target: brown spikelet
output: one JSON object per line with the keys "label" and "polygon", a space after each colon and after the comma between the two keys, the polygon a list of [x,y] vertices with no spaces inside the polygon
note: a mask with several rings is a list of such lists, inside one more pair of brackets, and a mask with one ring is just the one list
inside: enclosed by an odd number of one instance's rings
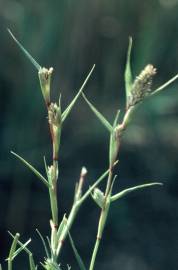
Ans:
{"label": "brown spikelet", "polygon": [[156,68],[152,67],[154,66],[150,64],[148,64],[136,78],[132,86],[131,93],[130,91],[130,95],[128,98],[127,105],[127,109],[135,105],[141,101],[147,96],[149,95],[151,91],[152,79],[153,77],[156,73]]}

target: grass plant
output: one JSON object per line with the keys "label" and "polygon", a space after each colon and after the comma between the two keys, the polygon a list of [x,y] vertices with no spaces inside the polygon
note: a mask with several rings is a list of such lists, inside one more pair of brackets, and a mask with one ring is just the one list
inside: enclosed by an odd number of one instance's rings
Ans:
{"label": "grass plant", "polygon": [[[104,230],[112,204],[133,191],[140,190],[150,187],[163,185],[159,182],[145,183],[136,186],[127,188],[113,195],[113,188],[114,182],[118,180],[115,172],[115,168],[118,164],[118,156],[122,139],[130,123],[134,118],[135,109],[143,103],[145,99],[151,97],[163,90],[177,79],[178,75],[176,75],[168,81],[156,89],[152,91],[152,81],[156,73],[156,68],[149,64],[145,67],[135,79],[133,79],[131,64],[132,38],[129,39],[129,44],[126,63],[125,74],[126,103],[124,115],[121,119],[120,110],[117,111],[114,117],[113,123],[111,123],[101,114],[84,93],[84,89],[94,70],[95,66],[94,64],[74,98],[64,111],[61,110],[61,96],[59,96],[59,100],[55,102],[51,101],[51,80],[53,73],[53,68],[46,68],[41,66],[30,54],[16,38],[9,29],[8,32],[25,55],[37,69],[41,91],[46,107],[50,135],[52,143],[51,156],[51,164],[47,165],[45,157],[44,162],[46,176],[44,176],[31,164],[18,154],[12,151],[11,153],[34,173],[41,182],[46,188],[49,195],[49,200],[51,209],[50,232],[49,238],[44,238],[41,233],[37,230],[44,247],[44,261],[36,263],[34,260],[34,255],[30,250],[29,245],[31,238],[25,243],[20,242],[20,233],[14,235],[9,232],[12,238],[12,242],[7,260],[7,266],[8,270],[12,270],[13,266],[14,260],[22,251],[26,252],[29,259],[29,266],[30,270],[36,270],[40,265],[47,270],[59,270],[63,268],[60,263],[61,261],[61,251],[68,236],[80,270],[92,270],[96,269],[96,261]],[[59,165],[61,138],[61,134],[64,121],[65,121],[80,97],[85,101],[87,105],[102,124],[108,133],[108,166],[101,176],[99,176],[87,190],[82,189],[87,173],[87,169],[83,167],[76,185],[73,202],[69,214],[64,214],[62,220],[59,220],[58,215],[59,208],[58,199],[61,195],[57,193],[57,189],[59,174]],[[90,263],[87,267],[78,252],[70,232],[72,226],[77,215],[80,214],[79,209],[88,198],[93,199],[96,204],[100,209],[100,213],[95,241],[91,254],[89,254],[90,259]],[[99,184],[105,180],[105,190],[103,191],[99,188]]]}

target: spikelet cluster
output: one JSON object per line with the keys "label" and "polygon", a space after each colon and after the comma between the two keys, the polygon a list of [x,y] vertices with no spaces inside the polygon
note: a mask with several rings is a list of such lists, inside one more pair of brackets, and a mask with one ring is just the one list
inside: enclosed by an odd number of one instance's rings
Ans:
{"label": "spikelet cluster", "polygon": [[140,102],[147,96],[151,93],[151,89],[152,81],[153,78],[156,73],[156,68],[152,67],[154,66],[150,64],[148,64],[136,78],[132,86],[132,88],[130,92],[130,96],[128,97],[127,104],[127,109],[135,105]]}

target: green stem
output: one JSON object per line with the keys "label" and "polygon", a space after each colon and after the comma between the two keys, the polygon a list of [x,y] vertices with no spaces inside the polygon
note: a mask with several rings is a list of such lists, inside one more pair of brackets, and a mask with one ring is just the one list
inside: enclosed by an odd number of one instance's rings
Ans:
{"label": "green stem", "polygon": [[58,218],[58,199],[57,192],[58,170],[58,160],[60,141],[61,130],[60,115],[60,107],[55,103],[50,103],[46,102],[48,114],[48,119],[50,132],[52,143],[52,158],[53,162],[51,166],[47,168],[48,179],[50,183],[49,192],[50,204],[52,217],[52,221],[50,221],[51,229],[51,244],[52,256],[51,260],[56,264],[57,258],[56,252],[57,240]]}
{"label": "green stem", "polygon": [[[53,170],[52,177],[49,189],[50,203],[52,215],[52,219],[55,227],[56,229],[58,226],[58,207],[57,192],[57,188],[58,172],[58,161],[54,159],[53,160],[53,166],[52,164]],[[54,150],[54,147],[53,148]]]}
{"label": "green stem", "polygon": [[113,171],[114,170],[110,169],[108,178],[107,183],[105,194],[105,202],[103,207],[101,211],[100,217],[98,225],[97,237],[96,238],[95,244],[92,255],[92,258],[91,258],[89,270],[93,270],[95,265],[96,258],[100,244],[102,237],[106,222],[109,210],[110,204],[110,190],[112,183],[112,179]]}
{"label": "green stem", "polygon": [[57,253],[56,251],[57,255],[58,257],[60,253],[64,242],[67,235],[70,230],[71,227],[78,212],[80,205],[77,201],[76,203],[74,203],[71,210],[68,218],[66,222],[65,228],[63,230],[58,242]]}
{"label": "green stem", "polygon": [[107,197],[106,199],[106,202],[101,212],[98,226],[98,230],[95,244],[93,251],[92,256],[90,263],[89,270],[93,270],[95,265],[96,258],[100,244],[102,237],[106,222],[110,206],[110,199],[109,201]]}
{"label": "green stem", "polygon": [[8,261],[8,270],[12,270],[12,260],[10,258]]}
{"label": "green stem", "polygon": [[[89,270],[93,270],[95,265],[96,258],[100,244],[102,237],[104,229],[108,215],[110,205],[110,201],[113,181],[113,168],[117,158],[120,148],[120,142],[123,131],[125,130],[129,122],[134,109],[132,106],[130,109],[126,111],[124,118],[121,124],[116,127],[118,135],[116,139],[118,140],[114,150],[116,153],[113,157],[112,162],[110,162],[110,166],[108,178],[105,191],[105,202],[103,207],[101,211],[100,217],[98,225],[98,230],[96,240],[91,259],[90,264]],[[110,144],[109,151],[111,155],[113,155],[113,151],[111,142]]]}
{"label": "green stem", "polygon": [[8,258],[8,270],[12,270],[12,266],[13,256],[15,252],[18,240],[20,236],[20,234],[16,233],[16,234],[13,240],[10,250]]}
{"label": "green stem", "polygon": [[93,270],[94,268],[96,258],[98,250],[100,243],[100,239],[97,238],[95,244],[92,256],[90,264],[89,270]]}
{"label": "green stem", "polygon": [[50,203],[52,215],[52,219],[55,226],[56,228],[58,225],[58,208],[57,199],[55,187],[50,187],[49,189]]}
{"label": "green stem", "polygon": [[[89,270],[93,270],[95,265],[96,258],[100,244],[102,237],[108,214],[110,205],[110,200],[112,185],[113,175],[113,171],[114,165],[116,161],[117,157],[117,155],[115,155],[114,158],[114,160],[112,160],[112,164],[110,164],[109,174],[108,177],[105,192],[105,202],[102,208],[98,225],[98,230],[94,248],[93,251],[91,259],[90,264]],[[112,148],[111,150],[112,145],[110,143],[110,147],[109,151],[112,151]],[[118,146],[117,153],[118,155],[119,148]],[[118,145],[119,146],[120,144],[120,140]],[[117,139],[120,139],[120,135],[119,138]]]}
{"label": "green stem", "polygon": [[57,192],[57,188],[58,172],[58,162],[57,160],[53,160],[54,174],[54,192],[53,190],[54,194],[54,213],[55,211],[54,215],[55,213],[54,219],[55,217],[54,223],[56,228],[58,225],[58,207]]}

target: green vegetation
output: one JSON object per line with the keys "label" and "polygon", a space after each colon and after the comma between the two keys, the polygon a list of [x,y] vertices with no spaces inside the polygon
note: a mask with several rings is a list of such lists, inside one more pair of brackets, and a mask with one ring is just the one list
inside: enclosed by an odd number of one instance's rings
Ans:
{"label": "green vegetation", "polygon": [[[127,188],[117,193],[113,193],[113,186],[117,180],[117,176],[114,171],[118,165],[118,156],[123,137],[131,121],[134,121],[135,112],[140,105],[148,98],[163,90],[177,79],[178,74],[165,83],[152,91],[152,82],[153,78],[156,74],[156,70],[153,65],[148,64],[134,80],[131,65],[131,59],[132,39],[130,38],[125,71],[126,106],[124,112],[117,110],[114,120],[112,125],[89,100],[84,89],[93,71],[95,66],[91,69],[79,90],[66,109],[62,111],[61,106],[61,95],[59,95],[58,102],[51,102],[51,79],[53,72],[53,68],[48,68],[41,67],[9,30],[10,35],[32,63],[38,71],[39,79],[42,95],[44,99],[47,111],[49,128],[52,144],[52,165],[48,165],[44,157],[44,164],[46,173],[45,177],[27,161],[19,155],[13,152],[11,153],[23,163],[38,177],[48,190],[51,210],[50,231],[50,236],[46,238],[38,231],[44,247],[45,255],[41,265],[47,270],[64,269],[61,265],[61,251],[65,243],[66,238],[69,237],[70,242],[80,269],[83,270],[87,269],[91,270],[95,269],[97,254],[100,246],[108,216],[110,210],[114,201],[117,201],[129,193],[137,190],[163,184],[158,182],[151,182],[138,185]],[[60,206],[58,200],[62,195],[58,192],[58,178],[60,178],[60,171],[63,169],[59,166],[60,160],[61,134],[63,130],[63,125],[69,114],[81,96],[92,111],[109,133],[109,142],[108,165],[104,173],[85,191],[84,188],[87,172],[86,168],[82,167],[79,179],[76,183],[71,210],[68,214],[64,214],[62,219],[59,221],[59,210]],[[96,239],[91,255],[89,267],[83,261],[80,256],[70,232],[75,219],[80,213],[80,208],[90,196],[100,209]],[[27,247],[31,239],[24,244],[19,240],[20,235],[16,234],[14,237],[11,233],[13,239],[8,258],[8,270],[12,270],[14,260],[23,250],[29,255],[29,269],[36,270],[39,263],[35,263],[33,257],[37,257]],[[105,179],[107,181],[103,192],[99,187],[100,182],[104,182]],[[62,185],[62,179],[60,179],[60,185]]]}

